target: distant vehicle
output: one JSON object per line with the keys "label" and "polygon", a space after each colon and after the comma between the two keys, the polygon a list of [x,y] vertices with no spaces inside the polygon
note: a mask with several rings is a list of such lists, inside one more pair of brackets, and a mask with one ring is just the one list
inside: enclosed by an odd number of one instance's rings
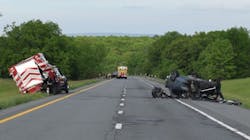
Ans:
{"label": "distant vehicle", "polygon": [[127,73],[128,69],[127,66],[118,66],[117,68],[118,72],[117,77],[118,79],[122,78],[127,79]]}
{"label": "distant vehicle", "polygon": [[20,92],[23,93],[34,93],[38,91],[43,91],[48,93],[55,94],[61,92],[61,90],[65,90],[66,93],[68,93],[69,86],[68,85],[67,79],[60,71],[57,67],[50,64],[49,64],[42,53],[39,53],[26,59],[16,64],[9,68],[9,72],[18,87]]}
{"label": "distant vehicle", "polygon": [[116,71],[112,73],[111,78],[116,78],[118,76],[118,72]]}

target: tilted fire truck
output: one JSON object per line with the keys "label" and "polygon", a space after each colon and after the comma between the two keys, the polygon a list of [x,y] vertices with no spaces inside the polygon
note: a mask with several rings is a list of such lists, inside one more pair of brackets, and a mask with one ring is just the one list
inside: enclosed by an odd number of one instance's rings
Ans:
{"label": "tilted fire truck", "polygon": [[23,93],[34,93],[38,91],[41,91],[46,92],[50,94],[53,94],[60,93],[63,89],[67,94],[69,89],[67,79],[60,71],[57,67],[52,65],[47,61],[42,53],[38,53],[38,54],[32,56],[16,64],[9,68],[9,72],[18,87],[20,92]]}

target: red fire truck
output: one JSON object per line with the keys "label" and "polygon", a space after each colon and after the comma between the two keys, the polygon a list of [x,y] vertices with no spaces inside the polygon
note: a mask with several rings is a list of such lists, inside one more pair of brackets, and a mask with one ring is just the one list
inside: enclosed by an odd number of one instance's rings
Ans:
{"label": "red fire truck", "polygon": [[65,90],[66,93],[68,93],[69,86],[68,85],[67,79],[60,71],[57,67],[50,64],[49,63],[41,52],[37,54],[32,56],[16,64],[9,68],[9,72],[15,82],[21,93],[34,93],[38,91],[43,91],[51,94],[55,94],[61,92],[61,90]]}

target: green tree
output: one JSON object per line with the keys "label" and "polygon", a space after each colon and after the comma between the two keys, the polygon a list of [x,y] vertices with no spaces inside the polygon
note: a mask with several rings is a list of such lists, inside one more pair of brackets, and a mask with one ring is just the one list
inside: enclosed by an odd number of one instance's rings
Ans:
{"label": "green tree", "polygon": [[164,35],[165,36],[157,37],[157,40],[153,43],[151,47],[148,48],[148,53],[147,57],[148,59],[147,64],[149,69],[146,71],[149,73],[154,73],[155,70],[156,72],[159,66],[162,62],[162,52],[164,52],[172,42],[179,38],[184,36],[177,32],[169,32]]}
{"label": "green tree", "polygon": [[71,67],[70,67],[74,56],[74,52],[72,51],[74,48],[74,46],[71,46],[71,42],[69,38],[65,36],[57,36],[50,38],[47,43],[42,49],[41,52],[43,52],[49,63],[55,65],[59,68],[60,68],[63,73],[70,78],[72,78]]}
{"label": "green tree", "polygon": [[199,73],[201,75],[205,78],[212,78],[210,79],[221,78],[226,79],[230,78],[234,75],[235,69],[234,61],[233,61],[235,56],[232,45],[229,40],[217,40],[213,42],[201,53],[196,66],[196,69]]}
{"label": "green tree", "polygon": [[[61,35],[61,30],[58,26],[58,25],[52,22],[48,22],[44,23],[42,21],[38,20],[30,20],[32,21],[25,22],[18,26],[14,23],[10,24],[12,25],[7,25],[4,29],[4,33],[5,33],[1,40],[0,44],[1,58],[0,66],[1,68],[1,76],[4,77],[8,77],[8,68],[13,65],[37,53],[42,52],[49,55],[49,58],[51,53],[55,53],[56,54],[58,52],[50,52],[50,50],[44,52],[44,47],[49,46],[53,48],[58,47],[62,47],[62,51],[65,51],[62,46],[65,44],[61,43],[60,42]],[[61,63],[64,63],[64,60],[59,62],[59,64],[54,64],[57,65],[62,66]],[[55,43],[55,40],[58,40],[57,43]],[[59,53],[61,50],[59,49],[58,49]],[[63,55],[62,55],[58,57],[63,57]],[[67,70],[66,73],[68,73]]]}
{"label": "green tree", "polygon": [[[174,63],[177,67],[179,71],[181,71],[185,74],[189,74],[193,72],[194,71],[193,67],[193,63],[198,59],[199,55],[203,47],[195,40],[191,38],[193,37],[188,36],[184,36],[175,40],[170,44],[165,49],[162,54],[162,60]],[[166,68],[167,67],[166,63],[163,62]],[[171,71],[167,71],[168,74]]]}
{"label": "green tree", "polygon": [[232,45],[233,49],[234,52],[236,56],[235,57],[234,62],[236,66],[236,72],[234,77],[240,78],[241,77],[246,77],[250,76],[250,70],[249,72],[250,66],[250,54],[249,56],[250,48],[250,38],[248,30],[245,28],[239,27],[241,28],[232,28],[228,30],[227,31],[227,37],[230,41]]}

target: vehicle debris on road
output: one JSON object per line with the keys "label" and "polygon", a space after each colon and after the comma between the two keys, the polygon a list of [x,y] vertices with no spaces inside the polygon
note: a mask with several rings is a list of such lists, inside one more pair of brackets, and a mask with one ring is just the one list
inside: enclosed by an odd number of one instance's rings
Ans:
{"label": "vehicle debris on road", "polygon": [[155,98],[189,98],[199,100],[205,100],[222,103],[225,103],[233,105],[241,105],[241,102],[234,100],[225,100],[221,91],[221,83],[220,79],[210,80],[206,80],[199,78],[195,75],[193,75],[183,76],[179,75],[178,71],[174,71],[166,78],[165,85],[166,89],[156,86],[152,89],[152,97]]}

